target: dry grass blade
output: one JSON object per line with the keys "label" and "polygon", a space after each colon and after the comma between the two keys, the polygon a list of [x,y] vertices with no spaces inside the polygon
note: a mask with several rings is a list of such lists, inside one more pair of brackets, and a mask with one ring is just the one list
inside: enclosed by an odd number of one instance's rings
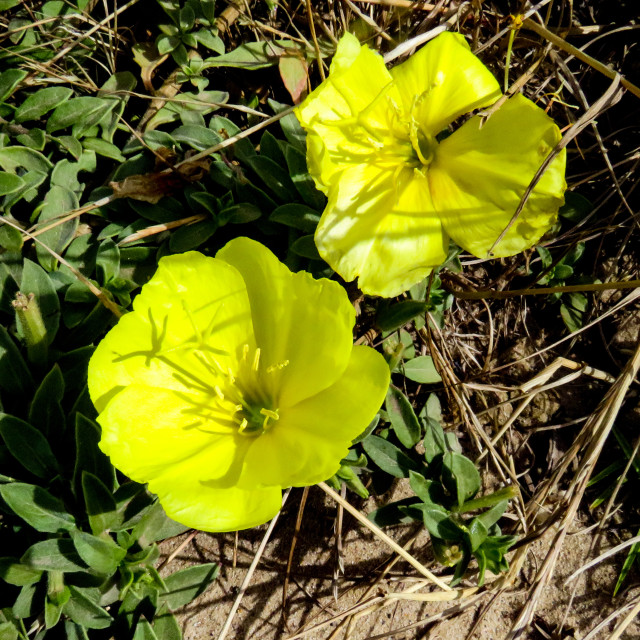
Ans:
{"label": "dry grass blade", "polygon": [[[515,640],[522,638],[533,617],[537,602],[553,574],[558,557],[569,528],[575,517],[583,495],[603,447],[628,391],[640,367],[640,343],[635,352],[612,387],[607,393],[597,409],[585,424],[570,453],[547,482],[542,485],[530,503],[534,506],[529,515],[534,518],[539,507],[545,504],[550,494],[568,468],[570,459],[582,452],[577,473],[556,511],[562,513],[558,531],[554,537],[551,548],[536,576],[528,600],[510,631],[506,640]],[[519,549],[518,554],[524,553],[524,549]]]}
{"label": "dry grass blade", "polygon": [[446,591],[452,591],[450,587],[431,572],[386,534],[376,525],[365,517],[325,483],[322,482],[317,485],[337,503],[341,505],[355,518],[389,546],[405,560],[440,588]]}
{"label": "dry grass blade", "polygon": [[[256,552],[253,560],[248,570],[237,594],[236,598],[221,630],[217,640],[224,640],[233,622],[234,617],[251,582],[254,573],[279,518],[280,513],[279,511],[271,521]],[[282,505],[284,506],[290,492],[290,488],[283,494]]]}

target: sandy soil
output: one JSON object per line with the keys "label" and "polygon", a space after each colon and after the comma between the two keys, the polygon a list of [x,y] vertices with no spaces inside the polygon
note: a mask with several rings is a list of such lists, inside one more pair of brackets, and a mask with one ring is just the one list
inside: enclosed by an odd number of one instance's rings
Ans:
{"label": "sandy soil", "polygon": [[[301,494],[299,490],[292,493],[226,637],[231,640],[271,640],[301,637],[311,640],[330,639],[337,622],[313,629],[320,623],[358,603],[391,555],[387,547],[347,515],[344,520],[342,542],[343,573],[339,573],[334,529],[336,507],[316,488],[311,490],[295,551],[286,602],[283,608],[283,589],[289,552]],[[466,600],[455,603],[430,603],[394,600],[385,608],[357,619],[351,629],[353,640],[394,637],[400,639],[463,640],[476,623],[473,639],[500,640],[505,638],[527,597],[527,590],[549,547],[553,536],[551,532],[531,546],[520,574],[520,584],[495,598],[490,593],[478,598],[465,611]],[[575,532],[568,536],[562,549],[553,579],[538,603],[533,623],[519,639],[524,640],[579,640],[627,600],[624,593],[612,602],[610,595],[623,559],[622,554],[602,563],[565,586],[564,581],[588,559],[592,538],[585,523],[576,523]],[[250,563],[267,526],[239,533],[236,549],[233,534],[199,534],[164,571],[173,571],[197,562],[220,562],[220,577],[205,593],[178,614],[186,640],[203,640],[218,637]],[[416,582],[416,571],[400,560],[370,596],[405,590]],[[422,530],[408,550],[428,566],[432,566],[427,534]],[[389,534],[404,545],[420,527],[404,526],[390,529]],[[640,638],[640,625],[631,625],[620,638]],[[163,552],[168,554],[184,540],[184,535],[163,544]],[[614,621],[607,624],[592,637],[599,639],[609,638]],[[447,619],[437,620],[439,613],[453,610]],[[372,498],[364,507],[365,512],[376,507]],[[401,487],[394,492],[396,500],[403,492]],[[398,632],[402,628],[417,623],[416,627]],[[614,542],[605,541],[603,549],[609,548]],[[344,637],[344,630],[334,637]]]}

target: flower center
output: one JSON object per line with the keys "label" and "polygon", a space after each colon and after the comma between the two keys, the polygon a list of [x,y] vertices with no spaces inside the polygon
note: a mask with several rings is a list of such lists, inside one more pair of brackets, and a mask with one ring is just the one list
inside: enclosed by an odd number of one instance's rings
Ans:
{"label": "flower center", "polygon": [[214,386],[215,394],[214,401],[220,410],[230,414],[231,420],[238,434],[245,436],[256,437],[268,431],[279,419],[279,410],[276,406],[270,390],[273,386],[267,377],[288,365],[288,361],[264,368],[261,362],[261,349],[257,347],[251,355],[249,345],[245,344],[242,349],[242,353],[235,372],[229,368],[225,371],[217,364],[218,373],[224,376],[223,384]]}
{"label": "flower center", "polygon": [[421,163],[426,167],[430,164],[434,157],[436,148],[438,144],[436,138],[426,133],[420,127],[416,126],[411,128],[411,141],[413,149]]}

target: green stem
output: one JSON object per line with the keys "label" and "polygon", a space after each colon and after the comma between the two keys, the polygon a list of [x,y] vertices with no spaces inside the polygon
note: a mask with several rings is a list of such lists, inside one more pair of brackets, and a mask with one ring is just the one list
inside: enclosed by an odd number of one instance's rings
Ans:
{"label": "green stem", "polygon": [[471,511],[487,508],[494,506],[500,502],[511,499],[517,496],[519,491],[516,485],[510,485],[487,495],[467,501],[459,507],[452,507],[450,511],[457,513],[465,513]]}
{"label": "green stem", "polygon": [[47,337],[47,332],[38,303],[33,293],[26,295],[22,292],[18,292],[15,299],[12,303],[16,313],[17,322],[22,332],[27,348],[28,359],[34,363],[42,363],[46,362],[48,350]]}

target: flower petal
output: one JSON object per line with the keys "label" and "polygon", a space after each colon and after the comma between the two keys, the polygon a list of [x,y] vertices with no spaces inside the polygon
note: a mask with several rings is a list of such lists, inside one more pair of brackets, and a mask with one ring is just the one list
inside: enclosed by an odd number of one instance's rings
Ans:
{"label": "flower petal", "polygon": [[186,391],[203,390],[207,380],[212,381],[211,367],[205,365],[193,351],[198,348],[210,358],[215,357],[223,363],[235,357],[235,353],[229,353],[229,345],[253,344],[252,326],[246,289],[240,274],[227,264],[196,252],[162,258],[156,273],[134,300],[133,311],[123,317],[98,346],[89,364],[89,391],[96,407],[100,412],[118,390],[134,382],[151,386]]}
{"label": "flower petal", "polygon": [[247,438],[237,435],[237,430],[211,418],[208,413],[211,397],[204,395],[191,395],[177,391],[132,384],[115,395],[97,418],[102,428],[100,447],[116,467],[135,480],[141,482],[146,482],[164,473],[169,466],[182,475],[207,480],[215,480],[219,487],[234,484],[241,472],[245,453],[248,446]]}
{"label": "flower petal", "polygon": [[431,201],[428,181],[419,169],[385,169],[364,163],[344,172],[340,180],[332,190],[327,206],[316,231],[315,239],[320,255],[347,281],[359,276],[358,285],[365,294],[392,297],[401,293],[426,276],[432,268],[440,264],[446,259],[448,248],[448,237],[443,233],[440,221]]}
{"label": "flower petal", "polygon": [[391,77],[380,55],[360,44],[353,35],[346,33],[341,39],[332,63],[329,77],[311,93],[295,112],[301,124],[307,131],[307,159],[309,170],[319,188],[326,193],[337,173],[363,156],[370,155],[379,147],[381,138],[387,136],[398,116],[392,107],[394,95],[396,103],[400,101],[391,83]]}
{"label": "flower petal", "polygon": [[278,408],[288,407],[318,393],[332,384],[341,376],[348,364],[353,340],[352,329],[355,322],[355,312],[343,288],[335,282],[325,279],[315,280],[307,272],[293,273],[264,246],[247,238],[235,238],[217,253],[217,258],[226,261],[243,275],[249,295],[256,341],[261,350],[260,358],[264,368],[277,367],[262,378],[263,385],[269,388]]}
{"label": "flower petal", "polygon": [[[511,220],[527,187],[542,163],[561,137],[558,127],[540,108],[522,95],[517,95],[507,101],[480,129],[481,118],[475,116],[440,144],[428,174],[434,205],[440,214],[443,226],[455,242],[476,256],[487,257],[490,248]],[[558,210],[564,201],[566,156],[564,149],[553,160],[533,191],[520,215],[492,254],[497,257],[513,255],[534,245],[555,222]]]}
{"label": "flower petal", "polygon": [[417,112],[413,114],[418,123],[431,135],[435,135],[460,116],[473,110],[493,103],[500,97],[501,93],[499,84],[484,64],[471,52],[468,44],[461,34],[446,32],[438,36],[401,64],[393,68],[391,72],[394,82],[402,98],[407,117],[410,117],[414,101],[419,96],[426,94],[417,104]]}
{"label": "flower petal", "polygon": [[268,432],[256,439],[246,455],[246,464],[241,483],[256,486],[279,485],[283,487],[311,485],[327,479],[337,471],[353,440],[364,431],[381,406],[388,388],[390,375],[388,366],[382,355],[369,347],[355,346],[352,351],[348,366],[341,378],[335,384],[318,394],[282,411],[281,417]]}
{"label": "flower petal", "polygon": [[274,517],[281,508],[282,500],[282,493],[279,487],[246,490],[235,487],[221,489],[201,481],[194,477],[177,474],[173,472],[160,476],[149,483],[149,489],[158,495],[161,503],[167,515],[176,521],[193,528],[205,531],[217,532],[232,531],[249,528],[265,523]]}

